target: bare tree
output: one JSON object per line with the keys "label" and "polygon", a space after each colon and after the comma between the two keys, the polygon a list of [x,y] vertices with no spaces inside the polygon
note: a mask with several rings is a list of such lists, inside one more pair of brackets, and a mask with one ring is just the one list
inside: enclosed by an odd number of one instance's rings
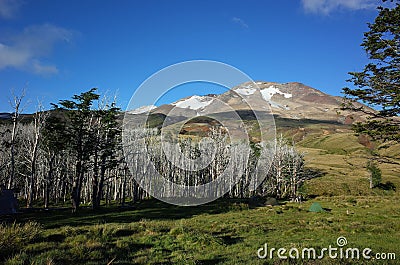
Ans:
{"label": "bare tree", "polygon": [[49,115],[46,111],[45,113],[41,102],[39,102],[35,113],[33,117],[32,135],[26,139],[30,139],[29,140],[27,148],[30,167],[28,178],[27,204],[28,208],[32,207],[34,196],[35,187],[35,182],[37,179],[36,172],[38,170],[36,169],[39,149],[39,145],[41,138],[42,129]]}
{"label": "bare tree", "polygon": [[21,106],[23,99],[25,96],[25,89],[23,89],[20,95],[16,95],[13,90],[12,93],[12,99],[10,100],[10,104],[13,110],[12,117],[12,129],[10,146],[11,158],[11,170],[7,186],[10,190],[12,187],[13,189],[16,172],[15,160],[16,150],[16,145],[17,131],[19,123],[20,114],[21,114],[23,110],[23,106]]}

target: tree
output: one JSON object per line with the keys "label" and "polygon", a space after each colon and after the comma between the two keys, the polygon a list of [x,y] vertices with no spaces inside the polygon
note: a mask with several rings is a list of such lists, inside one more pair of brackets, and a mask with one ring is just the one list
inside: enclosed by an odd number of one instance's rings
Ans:
{"label": "tree", "polygon": [[51,187],[55,185],[54,174],[55,169],[56,165],[56,161],[58,156],[63,153],[66,148],[68,140],[67,141],[66,127],[65,120],[61,118],[62,114],[62,110],[54,110],[51,115],[47,118],[43,128],[41,143],[41,147],[43,151],[47,166],[47,172],[44,173],[43,180],[43,189],[44,208],[49,208]]}
{"label": "tree", "polygon": [[304,154],[296,150],[294,146],[289,144],[281,135],[280,137],[263,145],[263,151],[270,155],[266,158],[270,161],[264,165],[269,165],[271,166],[263,171],[267,173],[267,176],[258,188],[260,196],[272,196],[280,199],[283,198],[290,198],[294,201],[298,195],[298,190],[304,181],[313,177],[312,175],[306,174],[304,158]]}
{"label": "tree", "polygon": [[[392,7],[378,7],[379,13],[374,22],[368,24],[369,31],[364,33],[364,38],[361,45],[367,53],[370,62],[364,68],[362,72],[350,72],[351,77],[348,81],[353,83],[356,88],[352,89],[347,87],[342,90],[345,95],[345,101],[343,105],[343,109],[351,110],[363,113],[367,115],[367,120],[364,122],[359,122],[354,125],[354,130],[358,133],[363,133],[368,135],[377,140],[378,139],[386,141],[392,140],[400,143],[400,120],[399,116],[400,112],[400,5],[397,1]],[[372,107],[375,107],[381,110],[375,111],[356,102],[360,101]]]}
{"label": "tree", "polygon": [[[73,208],[73,212],[77,210],[81,201],[81,194],[84,178],[90,159],[91,155],[95,149],[95,146],[93,142],[94,137],[93,126],[94,118],[94,113],[91,109],[94,101],[99,99],[99,95],[94,92],[98,89],[97,88],[93,88],[88,91],[84,92],[79,95],[74,95],[71,100],[62,100],[58,103],[61,105],[61,109],[64,109],[67,117],[66,128],[66,133],[68,140],[68,149],[73,154],[75,161],[75,169],[74,178],[72,184],[71,199]],[[60,107],[54,104],[55,109]]]}
{"label": "tree", "polygon": [[381,183],[382,175],[381,171],[377,165],[371,160],[370,160],[367,165],[367,170],[369,171],[370,175],[369,179],[370,183],[370,187],[371,189],[378,186]]}
{"label": "tree", "polygon": [[102,197],[106,170],[117,166],[118,162],[117,153],[119,149],[121,130],[117,121],[120,110],[116,105],[116,98],[110,104],[105,96],[101,104],[96,112],[95,111],[97,120],[95,125],[94,134],[94,147],[93,162],[94,166],[92,180],[92,207],[96,208],[100,206],[100,201]]}
{"label": "tree", "polygon": [[12,94],[12,100],[10,100],[11,107],[12,107],[14,111],[12,114],[12,129],[10,146],[11,156],[11,170],[7,186],[8,186],[8,190],[9,189],[13,188],[15,183],[14,184],[16,174],[15,173],[15,164],[16,146],[16,142],[18,127],[20,119],[20,115],[23,110],[21,105],[22,101],[25,96],[25,90],[23,90],[20,96],[14,94],[14,91]]}
{"label": "tree", "polygon": [[42,128],[44,127],[46,120],[48,116],[48,112],[44,112],[42,104],[39,101],[38,108],[36,112],[33,116],[33,123],[31,135],[30,135],[25,139],[27,142],[27,147],[26,149],[28,154],[29,166],[29,174],[27,179],[28,185],[28,190],[27,207],[31,209],[32,205],[34,196],[34,188],[36,177],[36,171],[39,148],[39,144],[41,139],[42,133]]}

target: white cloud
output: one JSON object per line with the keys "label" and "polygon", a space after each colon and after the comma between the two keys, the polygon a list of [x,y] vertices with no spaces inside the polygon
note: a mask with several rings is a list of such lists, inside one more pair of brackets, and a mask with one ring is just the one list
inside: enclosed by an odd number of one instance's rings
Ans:
{"label": "white cloud", "polygon": [[31,26],[24,29],[22,33],[16,35],[8,39],[8,43],[0,40],[0,70],[7,68],[13,68],[33,72],[37,74],[54,74],[58,72],[57,66],[42,63],[44,58],[50,55],[55,45],[60,42],[70,42],[70,41],[74,34],[72,31],[49,24],[44,24],[46,25]]}
{"label": "white cloud", "polygon": [[233,17],[232,20],[234,23],[238,24],[243,28],[249,28],[249,27],[245,22],[243,19],[237,17]]}
{"label": "white cloud", "polygon": [[32,65],[34,73],[44,75],[53,74],[57,74],[58,72],[58,68],[54,65],[44,65],[38,61],[34,61]]}
{"label": "white cloud", "polygon": [[326,15],[330,14],[331,12],[339,9],[358,10],[375,8],[378,5],[376,0],[301,0],[303,8],[306,12],[310,13],[314,13]]}
{"label": "white cloud", "polygon": [[15,47],[11,47],[4,44],[0,43],[0,69],[2,69],[6,67],[18,67],[23,65],[29,60],[30,56],[28,51],[24,51],[19,49]]}
{"label": "white cloud", "polygon": [[19,9],[22,4],[22,1],[20,0],[0,0],[0,18],[6,19],[10,19],[14,17],[17,13]]}

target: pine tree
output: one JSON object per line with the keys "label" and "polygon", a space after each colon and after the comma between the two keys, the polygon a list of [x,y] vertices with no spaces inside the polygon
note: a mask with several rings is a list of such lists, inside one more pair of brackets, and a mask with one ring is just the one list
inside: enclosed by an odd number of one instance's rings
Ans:
{"label": "pine tree", "polygon": [[[396,1],[391,1],[390,7],[378,7],[379,13],[374,22],[369,24],[369,31],[364,33],[364,39],[361,45],[367,53],[370,62],[364,68],[362,72],[350,72],[351,77],[348,81],[353,83],[356,88],[344,88],[343,91],[346,99],[342,109],[349,109],[367,114],[367,121],[356,123],[353,129],[358,133],[365,133],[375,139],[400,142],[400,120],[399,116],[400,112],[400,4]],[[358,101],[380,110],[375,111],[355,103]]]}

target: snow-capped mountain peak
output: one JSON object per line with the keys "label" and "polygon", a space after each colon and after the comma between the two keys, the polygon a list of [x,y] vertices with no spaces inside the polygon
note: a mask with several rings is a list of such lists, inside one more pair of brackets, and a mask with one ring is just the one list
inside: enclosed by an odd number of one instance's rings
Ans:
{"label": "snow-capped mountain peak", "polygon": [[196,95],[184,98],[169,104],[165,104],[154,109],[154,107],[145,107],[129,112],[134,114],[151,110],[151,113],[160,113],[166,115],[170,115],[171,110],[175,108],[173,115],[185,117],[192,115],[206,115],[212,113],[230,113],[232,110],[243,111],[251,109],[254,112],[269,112],[274,115],[282,118],[299,119],[329,120],[341,123],[351,123],[359,118],[352,113],[344,111],[339,112],[342,101],[340,97],[332,96],[298,82],[280,83],[259,81],[257,82],[247,82],[234,87],[230,90],[220,95],[208,95],[202,96]]}
{"label": "snow-capped mountain peak", "polygon": [[203,108],[211,104],[214,100],[214,98],[210,96],[201,96],[195,95],[187,98],[182,99],[173,103],[170,103],[173,105],[180,108],[188,108],[194,110],[198,110]]}
{"label": "snow-capped mountain peak", "polygon": [[158,107],[155,106],[153,105],[149,105],[147,106],[143,106],[133,110],[128,111],[129,114],[140,114],[144,113],[149,112],[154,109]]}

